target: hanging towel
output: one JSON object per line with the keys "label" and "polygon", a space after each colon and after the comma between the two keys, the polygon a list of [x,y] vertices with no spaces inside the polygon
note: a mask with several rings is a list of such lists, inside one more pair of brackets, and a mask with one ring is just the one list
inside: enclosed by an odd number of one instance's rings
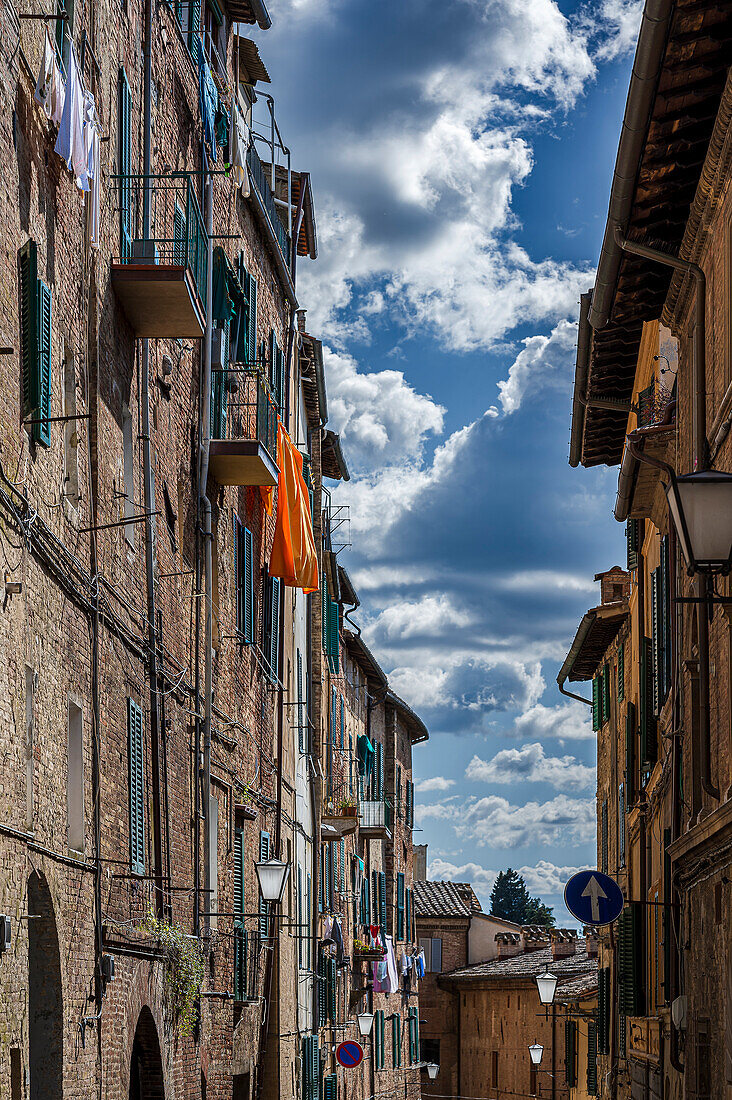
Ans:
{"label": "hanging towel", "polygon": [[375,750],[373,745],[366,734],[359,734],[357,741],[357,763],[359,774],[367,780],[371,774],[375,757]]}
{"label": "hanging towel", "polygon": [[52,42],[48,28],[46,28],[44,50],[34,95],[35,100],[41,105],[47,117],[57,125],[61,121],[65,95],[65,88],[55,49]]}
{"label": "hanging towel", "polygon": [[203,50],[201,40],[199,35],[198,40],[199,86],[200,107],[205,141],[210,146],[211,158],[215,163],[217,157],[217,146],[215,126],[219,100],[216,86]]}
{"label": "hanging towel", "polygon": [[331,934],[336,946],[336,961],[338,966],[341,967],[345,964],[345,953],[343,937],[339,920],[336,917],[333,922],[332,932]]}
{"label": "hanging towel", "polygon": [[212,314],[214,320],[223,323],[234,320],[237,315],[242,313],[245,305],[243,292],[233,268],[222,247],[217,245],[213,253],[213,291]]}
{"label": "hanging towel", "polygon": [[96,249],[100,248],[99,233],[99,211],[100,171],[100,137],[98,128],[95,124],[91,141],[89,174],[91,179],[91,186],[88,211],[89,223],[89,235],[91,246]]}
{"label": "hanging towel", "polygon": [[69,46],[67,78],[63,108],[55,147],[55,151],[63,160],[77,178],[86,174],[88,158],[84,140],[84,97],[85,89],[77,61],[73,41]]}
{"label": "hanging towel", "polygon": [[306,594],[317,591],[319,586],[318,567],[310,506],[309,493],[302,474],[303,459],[281,422],[279,422],[277,454],[279,467],[275,532],[269,567],[269,576],[280,578],[286,586],[301,588]]}
{"label": "hanging towel", "polygon": [[84,153],[84,165],[82,170],[77,176],[76,182],[79,189],[85,192],[89,192],[91,188],[90,182],[93,176],[92,155],[92,146],[97,123],[94,96],[86,89],[83,94],[82,107],[82,138]]}
{"label": "hanging towel", "polygon": [[240,112],[237,106],[233,103],[232,112],[232,120],[230,130],[230,139],[229,160],[231,167],[231,177],[235,186],[239,186],[243,197],[248,197],[250,193],[249,179],[246,161],[250,138],[249,128],[244,115]]}
{"label": "hanging towel", "polygon": [[397,992],[399,988],[399,980],[397,970],[396,960],[391,936],[385,935],[386,949],[387,953],[386,956],[387,975],[383,991],[389,993]]}

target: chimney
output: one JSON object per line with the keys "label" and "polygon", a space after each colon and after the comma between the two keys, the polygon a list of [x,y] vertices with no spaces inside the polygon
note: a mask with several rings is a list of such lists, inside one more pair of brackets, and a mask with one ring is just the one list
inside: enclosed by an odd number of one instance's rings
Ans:
{"label": "chimney", "polygon": [[586,949],[588,958],[595,959],[598,957],[598,951],[599,941],[597,927],[590,925],[583,928],[585,939]]}
{"label": "chimney", "polygon": [[524,951],[528,953],[547,948],[549,945],[549,938],[548,931],[545,927],[532,925],[533,926],[522,926],[521,932],[524,944]]}
{"label": "chimney", "polygon": [[576,951],[576,931],[573,929],[551,929],[551,947],[552,959],[560,959],[574,955]]}
{"label": "chimney", "polygon": [[298,332],[303,333],[306,331],[305,324],[305,320],[306,310],[302,309],[298,309],[296,314],[297,318],[297,326]]}
{"label": "chimney", "polygon": [[495,940],[497,944],[497,958],[501,959],[513,957],[522,953],[522,948],[521,937],[518,933],[504,932],[500,932],[495,934]]}
{"label": "chimney", "polygon": [[417,881],[423,881],[427,880],[427,845],[413,845],[413,878]]}

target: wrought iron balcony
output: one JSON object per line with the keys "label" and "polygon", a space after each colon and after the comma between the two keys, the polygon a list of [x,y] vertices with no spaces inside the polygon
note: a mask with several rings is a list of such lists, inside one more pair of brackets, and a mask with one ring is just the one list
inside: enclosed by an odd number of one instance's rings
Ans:
{"label": "wrought iron balcony", "polygon": [[360,802],[359,809],[359,828],[361,835],[367,838],[391,839],[393,832],[393,813],[391,801],[385,799],[365,799]]}
{"label": "wrought iron balcony", "polygon": [[[356,793],[356,785],[346,777],[341,777],[337,774],[329,774],[324,778],[323,789],[323,806],[321,818],[322,824],[328,827],[328,831],[333,830],[340,837],[355,833],[358,827],[358,799]],[[323,839],[335,839],[335,836],[323,836]]]}
{"label": "wrought iron balcony", "polygon": [[[169,175],[122,175],[111,178],[116,191],[120,221],[120,254],[112,259],[111,276],[113,286],[137,337],[201,338],[204,332],[208,241],[192,178],[187,172]],[[149,205],[149,236],[143,236],[143,212],[146,199]]]}
{"label": "wrought iron balcony", "polygon": [[278,480],[277,451],[277,408],[268,386],[259,371],[242,364],[230,363],[226,366],[224,356],[224,364],[212,367],[212,421],[209,457],[211,473],[221,485],[254,486],[275,486]]}

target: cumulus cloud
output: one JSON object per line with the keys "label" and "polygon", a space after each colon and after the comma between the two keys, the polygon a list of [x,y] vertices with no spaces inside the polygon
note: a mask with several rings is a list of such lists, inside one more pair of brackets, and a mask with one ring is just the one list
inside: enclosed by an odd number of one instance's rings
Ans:
{"label": "cumulus cloud", "polygon": [[[430,860],[428,872],[430,879],[446,881],[469,882],[481,897],[489,897],[498,873],[475,862],[467,862],[459,864],[438,857]],[[561,896],[565,885],[570,877],[582,868],[571,866],[558,866],[549,861],[540,860],[534,865],[528,865],[517,868],[518,872],[523,877],[530,892],[543,898]]]}
{"label": "cumulus cloud", "polygon": [[588,708],[577,701],[551,707],[537,702],[525,710],[515,718],[512,732],[518,737],[537,737],[543,739],[553,738],[560,741],[589,740],[594,739]]}
{"label": "cumulus cloud", "polygon": [[508,378],[498,383],[499,397],[504,413],[514,413],[520,406],[527,392],[535,393],[550,386],[568,384],[572,374],[577,327],[575,323],[562,319],[549,336],[535,335],[523,340],[523,348],[509,369]]}
{"label": "cumulus cloud", "polygon": [[427,435],[441,433],[445,409],[433,401],[431,397],[417,393],[399,370],[383,370],[371,373],[360,370],[353,356],[323,347],[328,395],[329,421],[340,436],[348,454],[349,463],[356,471],[373,469],[387,462],[394,464],[419,458]]}
{"label": "cumulus cloud", "polygon": [[496,579],[496,586],[508,591],[546,594],[553,591],[562,592],[582,592],[591,593],[597,589],[590,576],[570,574],[554,570],[524,570]]}
{"label": "cumulus cloud", "polygon": [[545,802],[529,802],[522,805],[514,805],[501,796],[487,796],[461,808],[455,827],[457,833],[476,842],[479,847],[490,845],[495,848],[520,848],[530,845],[534,848],[543,844],[574,844],[591,840],[596,831],[596,807],[594,799],[580,800],[567,798],[564,794]]}
{"label": "cumulus cloud", "polygon": [[602,0],[591,25],[596,37],[594,53],[598,62],[608,62],[634,51],[639,31],[643,8],[643,0]]}
{"label": "cumulus cloud", "polygon": [[583,868],[572,866],[557,866],[549,861],[539,860],[535,866],[531,867],[526,866],[519,869],[519,873],[523,876],[530,891],[537,893],[541,896],[548,895],[562,895],[566,881]]}
{"label": "cumulus cloud", "polygon": [[471,622],[471,614],[464,610],[460,610],[444,595],[432,596],[426,595],[415,601],[394,602],[384,609],[368,626],[364,631],[367,639],[382,638],[386,641],[410,639],[419,636],[428,636],[437,637],[450,627],[465,627]]}
{"label": "cumulus cloud", "polygon": [[440,776],[433,777],[415,781],[415,790],[420,793],[425,793],[435,791],[444,791],[449,789],[455,785],[455,781],[451,779]]}
{"label": "cumulus cloud", "polygon": [[501,783],[546,782],[555,787],[570,791],[584,790],[594,785],[596,776],[595,768],[581,764],[576,757],[568,755],[560,757],[547,756],[541,742],[524,744],[520,749],[512,748],[501,750],[489,760],[483,760],[475,754],[466,768],[465,777],[473,782]]}
{"label": "cumulus cloud", "polygon": [[430,861],[428,870],[429,878],[438,881],[469,882],[478,894],[489,895],[497,876],[497,872],[485,868],[474,862],[467,862],[459,865],[441,858],[436,857]]}

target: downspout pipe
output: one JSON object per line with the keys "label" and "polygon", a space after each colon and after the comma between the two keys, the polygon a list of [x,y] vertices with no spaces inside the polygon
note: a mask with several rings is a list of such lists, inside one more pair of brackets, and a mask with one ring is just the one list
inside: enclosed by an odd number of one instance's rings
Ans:
{"label": "downspout pipe", "polygon": [[583,618],[569,652],[557,676],[557,684],[560,692],[567,697],[592,707],[592,701],[567,690],[564,685],[573,667],[575,659],[581,648],[588,633],[596,618],[596,612],[590,611]]}
{"label": "downspout pipe", "polygon": [[[155,543],[156,539],[154,491],[151,448],[150,401],[149,340],[142,339],[141,357],[141,398],[143,461],[143,483],[145,518],[145,563],[147,598],[148,669],[150,701],[152,794],[154,827],[153,842],[154,847],[155,909],[158,917],[162,917],[165,910],[165,898],[163,888],[162,824],[160,788],[160,719],[158,701],[158,689],[155,572]],[[148,241],[150,237],[151,159],[152,0],[145,0],[144,17],[143,74],[143,171],[144,175],[142,228],[143,240]]]}
{"label": "downspout pipe", "polygon": [[[671,256],[664,252],[627,239],[616,228],[615,239],[619,249],[690,275],[695,283],[695,321],[692,344],[693,436],[694,470],[698,472],[707,470],[709,453],[706,429],[706,275],[698,264]],[[711,779],[711,749],[709,660],[708,577],[702,576],[696,578],[697,595],[702,598],[696,607],[699,666],[699,757],[701,761],[701,788],[711,797],[719,801],[720,792]],[[643,453],[638,451],[636,457]]]}
{"label": "downspout pipe", "polygon": [[596,330],[605,326],[609,319],[616,287],[622,255],[615,235],[618,228],[624,229],[629,222],[637,177],[666,45],[675,0],[646,0],[634,61],[611,188],[607,221],[588,318],[591,326]]}
{"label": "downspout pipe", "polygon": [[204,701],[203,724],[203,817],[205,822],[204,839],[204,881],[205,903],[204,934],[210,936],[211,889],[209,808],[211,784],[211,752],[213,640],[212,581],[213,563],[212,508],[207,492],[210,444],[211,416],[211,382],[213,259],[212,255],[213,211],[212,178],[209,172],[204,173],[204,203],[208,253],[206,295],[206,323],[202,359],[200,404],[201,414],[198,482],[200,514],[204,544]]}

